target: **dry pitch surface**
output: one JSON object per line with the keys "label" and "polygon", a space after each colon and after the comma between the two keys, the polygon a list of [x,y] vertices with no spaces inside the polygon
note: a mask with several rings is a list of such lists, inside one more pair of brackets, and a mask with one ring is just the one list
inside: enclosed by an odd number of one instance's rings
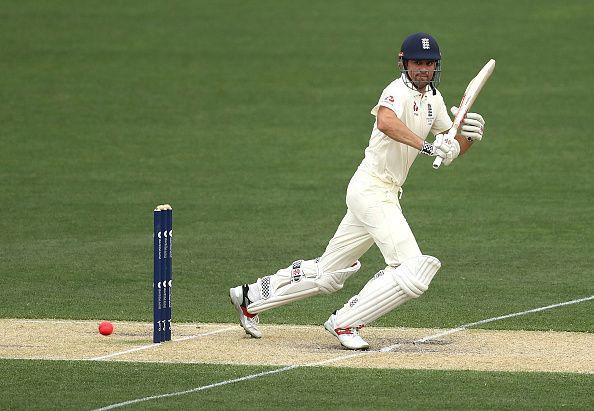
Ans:
{"label": "dry pitch surface", "polygon": [[[372,346],[370,350],[358,355],[341,348],[336,339],[319,326],[262,325],[263,339],[248,338],[238,324],[175,324],[173,340],[162,344],[151,344],[151,323],[114,322],[115,330],[111,336],[101,336],[97,330],[99,321],[1,319],[0,324],[5,336],[0,343],[0,358],[161,362],[261,365],[281,366],[294,365],[317,365],[345,367],[428,369],[454,369],[500,371],[528,371],[594,373],[594,333],[464,330],[437,337],[447,330],[367,327],[362,334]],[[417,342],[425,337],[432,337],[429,341],[422,343]],[[381,352],[387,347],[391,347],[390,352]]]}

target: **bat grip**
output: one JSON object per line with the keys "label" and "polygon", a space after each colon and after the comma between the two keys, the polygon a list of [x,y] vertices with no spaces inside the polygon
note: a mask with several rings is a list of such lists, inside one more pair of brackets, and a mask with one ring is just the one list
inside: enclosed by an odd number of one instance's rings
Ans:
{"label": "bat grip", "polygon": [[433,162],[433,167],[434,169],[438,169],[440,167],[443,160],[443,158],[438,156],[437,156]]}

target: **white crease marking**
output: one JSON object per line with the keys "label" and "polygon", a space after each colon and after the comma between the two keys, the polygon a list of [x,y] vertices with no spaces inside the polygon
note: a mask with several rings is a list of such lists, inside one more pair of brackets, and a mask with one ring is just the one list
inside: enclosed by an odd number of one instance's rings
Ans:
{"label": "white crease marking", "polygon": [[[94,361],[99,361],[113,358],[118,356],[125,355],[131,353],[150,349],[162,346],[160,344],[154,343],[149,345],[145,345],[122,351],[88,359]],[[180,342],[190,340],[195,338],[207,336],[216,334],[236,329],[237,327],[234,326],[199,334],[178,338],[172,340],[172,342]]]}

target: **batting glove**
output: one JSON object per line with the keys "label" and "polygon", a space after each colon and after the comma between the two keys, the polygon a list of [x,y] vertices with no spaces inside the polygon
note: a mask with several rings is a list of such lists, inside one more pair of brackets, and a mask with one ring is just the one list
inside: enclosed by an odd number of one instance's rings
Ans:
{"label": "batting glove", "polygon": [[460,153],[460,146],[458,142],[455,138],[450,138],[447,134],[438,134],[433,144],[436,150],[436,155],[437,155],[443,158],[442,165],[449,166],[452,162],[452,161],[458,157]]}
{"label": "batting glove", "polygon": [[[464,118],[460,133],[470,141],[480,141],[483,136],[485,124],[485,121],[482,116],[478,113],[474,113],[468,112]],[[450,110],[454,117],[457,115],[459,108],[456,106],[452,106]]]}
{"label": "batting glove", "polygon": [[460,152],[460,146],[457,140],[448,137],[447,133],[442,134],[438,134],[433,144],[425,141],[421,150],[421,154],[432,156],[440,156],[443,160],[443,164],[447,166],[456,158],[457,158]]}

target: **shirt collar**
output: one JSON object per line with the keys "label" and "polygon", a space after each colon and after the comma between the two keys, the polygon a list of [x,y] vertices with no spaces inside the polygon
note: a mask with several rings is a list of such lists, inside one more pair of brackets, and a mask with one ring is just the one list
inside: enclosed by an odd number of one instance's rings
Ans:
{"label": "shirt collar", "polygon": [[[405,84],[410,81],[406,78],[406,74],[402,73],[401,75],[401,79],[403,82],[405,86],[411,95],[417,97],[422,95],[424,93],[422,93],[416,89],[412,89]],[[428,84],[425,88],[425,92],[424,96],[427,96],[428,93],[432,92],[431,88]]]}

